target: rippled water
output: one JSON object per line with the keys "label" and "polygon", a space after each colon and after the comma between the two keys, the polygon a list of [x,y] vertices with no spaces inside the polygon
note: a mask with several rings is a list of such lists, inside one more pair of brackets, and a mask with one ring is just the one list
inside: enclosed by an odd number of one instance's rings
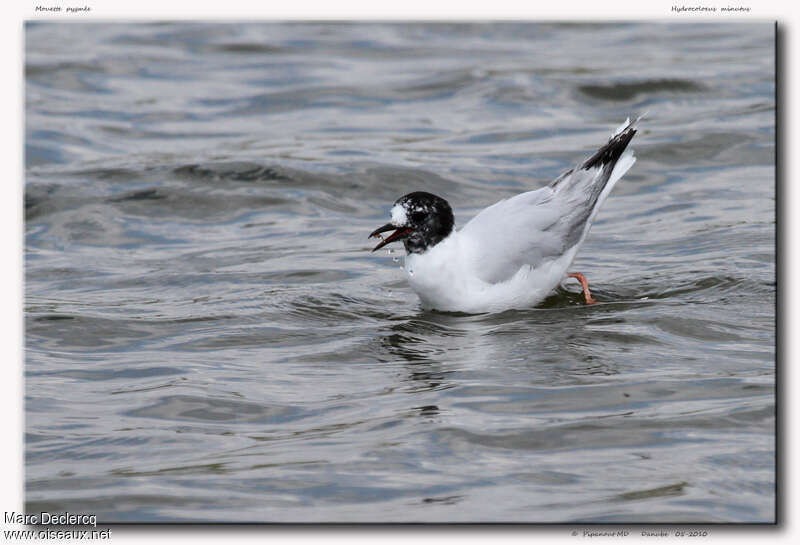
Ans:
{"label": "rippled water", "polygon": [[[773,521],[775,504],[775,174],[774,27],[770,24],[97,24],[29,23],[26,27],[25,325],[26,502],[28,511],[93,512],[103,521]],[[577,284],[568,283],[537,309],[480,315],[423,312],[399,270],[402,248],[370,254],[367,234],[386,221],[392,201],[411,190],[428,190],[451,201],[459,225],[496,199],[541,186],[594,150],[622,120],[649,110],[634,144],[639,160],[610,196],[573,268],[588,275],[600,304],[584,307]]]}

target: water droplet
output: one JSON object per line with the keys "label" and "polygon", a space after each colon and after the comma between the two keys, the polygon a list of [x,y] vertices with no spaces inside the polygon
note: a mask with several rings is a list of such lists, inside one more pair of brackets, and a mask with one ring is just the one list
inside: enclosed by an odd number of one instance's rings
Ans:
{"label": "water droplet", "polygon": [[398,263],[399,261],[399,257],[395,256],[392,259],[393,262]]}
{"label": "water droplet", "polygon": [[386,294],[390,297],[393,295],[393,291],[390,289],[388,290],[387,290]]}
{"label": "water droplet", "polygon": [[414,271],[410,269],[409,268],[409,272],[408,270],[410,276],[414,276]]}
{"label": "water droplet", "polygon": [[390,248],[388,250],[388,254],[391,255],[394,253],[394,249]]}

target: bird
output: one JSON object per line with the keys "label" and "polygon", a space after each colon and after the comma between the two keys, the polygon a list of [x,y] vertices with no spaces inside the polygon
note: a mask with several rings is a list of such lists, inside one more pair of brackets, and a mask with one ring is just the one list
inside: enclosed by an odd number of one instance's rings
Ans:
{"label": "bird", "polygon": [[[452,208],[446,200],[432,193],[417,191],[401,196],[391,207],[391,221],[373,231],[368,237],[382,239],[372,252],[394,242],[402,241],[406,252],[403,269],[409,283],[425,310],[479,314],[531,308],[543,301],[567,278],[574,278],[581,283],[585,304],[596,304],[585,275],[578,272],[568,272],[600,208],[617,182],[637,161],[629,145],[643,116],[631,122],[629,117],[596,152],[543,187],[501,200],[482,210],[460,229],[456,229]],[[382,233],[394,231],[384,238]]]}

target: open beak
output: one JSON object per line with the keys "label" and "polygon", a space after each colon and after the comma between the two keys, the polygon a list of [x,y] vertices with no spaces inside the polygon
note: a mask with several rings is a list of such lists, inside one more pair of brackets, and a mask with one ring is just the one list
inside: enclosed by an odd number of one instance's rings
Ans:
{"label": "open beak", "polygon": [[370,234],[368,238],[380,237],[380,233],[396,229],[393,233],[384,239],[371,251],[373,252],[392,242],[406,238],[412,231],[412,228],[402,227],[398,228],[388,222],[387,224],[377,229]]}

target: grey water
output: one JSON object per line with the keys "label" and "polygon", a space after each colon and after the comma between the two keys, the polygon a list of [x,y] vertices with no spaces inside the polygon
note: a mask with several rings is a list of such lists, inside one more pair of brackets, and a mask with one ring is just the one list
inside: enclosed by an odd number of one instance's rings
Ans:
{"label": "grey water", "polygon": [[[218,521],[245,522],[772,522],[775,515],[775,33],[772,23],[311,23],[101,23],[29,22],[25,28],[25,367],[25,496],[27,512],[95,513],[102,522]],[[458,226],[496,200],[540,187],[594,151],[628,117],[648,112],[632,145],[639,159],[609,197],[572,269],[587,275],[599,304],[585,306],[577,283],[570,281],[535,309],[476,315],[424,312],[400,272],[403,247],[371,253],[370,231],[386,222],[392,201],[412,190],[431,191],[452,203]]]}

